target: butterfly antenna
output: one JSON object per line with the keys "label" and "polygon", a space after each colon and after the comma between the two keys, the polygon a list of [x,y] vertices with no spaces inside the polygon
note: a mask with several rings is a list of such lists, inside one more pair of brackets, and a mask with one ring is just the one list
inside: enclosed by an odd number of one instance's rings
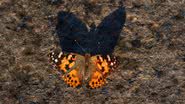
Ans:
{"label": "butterfly antenna", "polygon": [[77,44],[82,50],[85,54],[86,52],[86,50],[79,44],[77,40],[74,40]]}
{"label": "butterfly antenna", "polygon": [[98,44],[97,48],[98,47],[97,51],[99,52],[97,53],[101,53],[100,48],[101,41],[100,43],[99,40],[97,46]]}

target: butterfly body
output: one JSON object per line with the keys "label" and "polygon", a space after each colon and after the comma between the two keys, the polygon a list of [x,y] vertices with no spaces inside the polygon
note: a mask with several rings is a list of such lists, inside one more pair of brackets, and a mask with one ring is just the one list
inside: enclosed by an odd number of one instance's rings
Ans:
{"label": "butterfly body", "polygon": [[108,55],[103,57],[100,55],[90,56],[90,54],[81,55],[73,53],[67,54],[63,53],[59,53],[51,52],[50,54],[51,60],[53,63],[53,64],[57,66],[59,72],[63,73],[64,74],[60,76],[69,86],[73,87],[77,87],[83,85],[85,85],[91,88],[97,88],[103,86],[106,82],[106,78],[108,74],[112,71],[113,71],[117,64],[117,61],[115,57],[112,57]]}
{"label": "butterfly body", "polygon": [[117,66],[117,61],[116,57],[112,56],[112,53],[117,42],[121,31],[123,26],[125,22],[126,15],[124,7],[119,7],[119,8],[106,17],[105,18],[97,27],[95,26],[88,31],[88,30],[85,24],[77,18],[74,14],[66,12],[63,11],[58,13],[58,23],[56,27],[57,34],[59,39],[62,52],[58,52],[52,51],[50,54],[50,58],[53,63],[57,68],[59,73],[64,73],[59,76],[69,85],[69,86],[74,87],[85,85],[93,89],[98,88],[106,84],[106,79],[110,72],[114,71]]}

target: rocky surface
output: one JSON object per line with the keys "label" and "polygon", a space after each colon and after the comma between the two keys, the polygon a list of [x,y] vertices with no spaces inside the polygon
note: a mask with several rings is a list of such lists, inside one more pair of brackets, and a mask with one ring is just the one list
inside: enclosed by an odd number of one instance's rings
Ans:
{"label": "rocky surface", "polygon": [[120,64],[117,70],[109,76],[109,83],[102,88],[94,90],[74,89],[67,86],[51,69],[53,68],[48,61],[48,52],[56,43],[54,36],[56,20],[56,14],[61,10],[73,12],[75,14],[88,25],[94,23],[98,25],[104,17],[117,8],[120,4],[120,0],[1,0],[0,3],[0,104],[185,104],[185,0],[131,0],[123,1],[123,4],[126,8],[127,14],[127,18],[125,26],[122,31],[119,42],[116,47],[114,54],[120,58]]}

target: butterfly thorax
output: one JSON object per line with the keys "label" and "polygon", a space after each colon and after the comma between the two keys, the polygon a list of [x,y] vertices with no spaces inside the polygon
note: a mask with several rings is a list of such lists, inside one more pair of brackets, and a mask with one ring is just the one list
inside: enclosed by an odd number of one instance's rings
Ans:
{"label": "butterfly thorax", "polygon": [[87,53],[85,55],[85,70],[89,69],[88,68],[91,55]]}
{"label": "butterfly thorax", "polygon": [[86,54],[83,56],[76,54],[76,56],[77,60],[75,65],[72,67],[77,68],[78,71],[79,69],[78,75],[79,75],[82,82],[82,83],[86,83],[90,77],[92,72],[91,71],[93,70],[88,69],[91,67],[88,67],[92,65],[90,65],[91,61],[90,62],[91,55],[90,54]]}
{"label": "butterfly thorax", "polygon": [[84,80],[88,80],[88,79],[90,76],[89,70],[90,60],[91,55],[87,53],[85,55],[85,63],[84,74],[83,78],[84,76]]}

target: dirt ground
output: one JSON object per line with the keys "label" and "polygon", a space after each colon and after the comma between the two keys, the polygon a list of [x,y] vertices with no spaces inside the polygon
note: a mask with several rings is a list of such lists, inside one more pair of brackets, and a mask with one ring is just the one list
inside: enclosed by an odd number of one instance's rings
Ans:
{"label": "dirt ground", "polygon": [[78,89],[69,87],[55,74],[52,71],[53,68],[48,60],[48,51],[57,43],[54,38],[55,27],[56,23],[56,16],[58,12],[62,10],[72,12],[84,22],[90,26],[93,22],[98,25],[104,17],[117,8],[120,3],[120,0],[0,0],[0,104],[185,104],[185,0],[123,0],[123,3],[126,9],[127,15],[125,26],[122,31],[120,39],[113,54],[120,57],[120,64],[117,70],[109,76],[108,84],[102,88],[94,90],[85,90],[81,88]]}

